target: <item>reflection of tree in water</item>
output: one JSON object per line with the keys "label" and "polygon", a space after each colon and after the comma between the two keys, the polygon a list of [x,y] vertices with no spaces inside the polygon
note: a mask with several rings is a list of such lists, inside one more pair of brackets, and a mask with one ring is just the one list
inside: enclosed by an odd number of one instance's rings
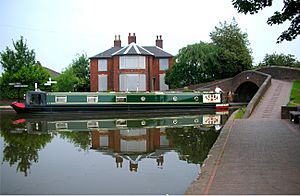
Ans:
{"label": "reflection of tree in water", "polygon": [[69,132],[59,132],[61,138],[63,139],[67,139],[72,143],[76,146],[74,147],[79,147],[80,149],[87,150],[89,149],[90,141],[90,133],[86,131],[80,131],[82,132],[76,131],[73,131]]}
{"label": "reflection of tree in water", "polygon": [[192,163],[199,164],[203,163],[210,149],[216,140],[219,134],[220,133],[213,130],[205,131],[203,131],[199,130],[192,127],[186,127],[182,128],[168,128],[166,131],[167,136],[172,142],[177,151],[179,152],[182,158],[186,159],[188,163]]}
{"label": "reflection of tree in water", "polygon": [[7,130],[1,130],[1,135],[4,139],[3,161],[8,162],[11,166],[17,162],[17,171],[23,172],[26,177],[29,169],[33,162],[36,163],[38,162],[38,151],[45,147],[46,144],[52,140],[52,136],[49,134],[43,134],[39,135],[33,134],[29,134],[25,132],[17,133],[11,133]]}

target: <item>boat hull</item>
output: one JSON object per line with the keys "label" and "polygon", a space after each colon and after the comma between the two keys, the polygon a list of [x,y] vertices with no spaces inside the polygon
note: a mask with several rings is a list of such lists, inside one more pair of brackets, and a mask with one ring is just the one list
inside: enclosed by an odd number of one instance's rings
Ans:
{"label": "boat hull", "polygon": [[11,105],[17,113],[45,113],[68,112],[88,112],[111,111],[124,111],[131,112],[129,111],[150,110],[166,110],[173,109],[171,110],[194,109],[215,109],[217,104],[76,104],[54,105],[38,106],[34,106],[26,105],[26,107],[19,107],[13,104]]}

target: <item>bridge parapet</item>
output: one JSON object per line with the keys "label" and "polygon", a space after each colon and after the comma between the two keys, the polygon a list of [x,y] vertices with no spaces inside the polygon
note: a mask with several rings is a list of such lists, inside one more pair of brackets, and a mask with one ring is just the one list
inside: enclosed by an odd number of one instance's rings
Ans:
{"label": "bridge parapet", "polygon": [[289,67],[283,66],[269,66],[267,67],[263,67],[256,70],[257,71],[262,72],[268,74],[272,76],[272,78],[282,80],[300,80],[300,68]]}
{"label": "bridge parapet", "polygon": [[224,92],[230,92],[228,91],[235,92],[241,85],[242,84],[246,82],[250,82],[254,84],[258,87],[260,87],[264,82],[268,76],[269,75],[258,71],[250,70],[242,72],[241,73],[232,78],[230,78],[226,79],[211,83],[207,85],[196,88],[194,89],[200,90],[207,89],[214,90],[217,84]]}

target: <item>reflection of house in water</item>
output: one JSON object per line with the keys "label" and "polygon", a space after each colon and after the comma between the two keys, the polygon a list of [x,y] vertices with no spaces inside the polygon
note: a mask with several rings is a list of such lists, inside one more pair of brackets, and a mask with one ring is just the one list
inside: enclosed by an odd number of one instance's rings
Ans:
{"label": "reflection of house in water", "polygon": [[138,128],[136,129],[129,129],[110,131],[92,131],[91,138],[92,136],[92,149],[96,149],[111,155],[115,157],[116,167],[122,167],[123,162],[125,158],[129,163],[129,167],[130,171],[137,171],[138,167],[138,162],[145,158],[150,158],[157,162],[157,165],[161,167],[163,166],[163,156],[165,152],[169,151],[172,146],[172,142],[166,138],[166,133],[164,128],[152,128],[148,129],[142,128]]}

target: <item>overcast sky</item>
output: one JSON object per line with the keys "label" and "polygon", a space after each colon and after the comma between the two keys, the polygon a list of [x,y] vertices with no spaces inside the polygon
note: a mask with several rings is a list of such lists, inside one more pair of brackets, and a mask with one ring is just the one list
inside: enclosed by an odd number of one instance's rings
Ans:
{"label": "overcast sky", "polygon": [[112,47],[115,35],[121,35],[122,46],[127,45],[128,32],[135,32],[137,37],[137,44],[143,46],[155,45],[156,35],[162,35],[164,42],[164,50],[175,56],[182,47],[202,41],[210,42],[209,34],[220,22],[231,21],[234,16],[242,31],[248,33],[254,63],[259,63],[267,53],[270,54],[274,52],[294,55],[300,61],[300,35],[295,41],[276,44],[276,40],[280,33],[288,27],[289,23],[282,25],[270,26],[266,24],[267,19],[277,10],[282,10],[282,0],[274,0],[272,8],[267,8],[255,15],[238,14],[232,5],[231,0],[124,0],[4,0],[0,0],[0,51],[4,50],[6,46],[12,48],[12,40],[18,40],[22,35],[27,41],[28,48],[35,50],[36,58],[42,65],[60,72],[70,64],[77,54],[85,53],[90,57]]}

